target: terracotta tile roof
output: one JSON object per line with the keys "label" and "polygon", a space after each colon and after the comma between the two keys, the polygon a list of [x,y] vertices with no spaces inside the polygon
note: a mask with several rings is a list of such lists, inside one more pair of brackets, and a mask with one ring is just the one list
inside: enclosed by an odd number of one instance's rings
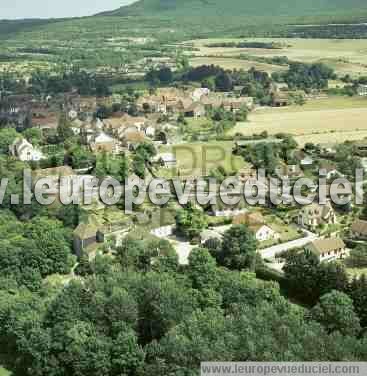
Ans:
{"label": "terracotta tile roof", "polygon": [[145,136],[143,132],[128,132],[124,137],[125,141],[133,143],[137,143],[142,142],[145,140]]}

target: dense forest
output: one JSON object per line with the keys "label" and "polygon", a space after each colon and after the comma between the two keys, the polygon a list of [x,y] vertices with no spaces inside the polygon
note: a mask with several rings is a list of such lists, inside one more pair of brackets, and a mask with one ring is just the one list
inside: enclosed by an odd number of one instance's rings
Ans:
{"label": "dense forest", "polygon": [[[167,241],[127,240],[116,250],[114,259],[98,256],[92,263],[82,259],[76,272],[84,278],[72,280],[60,289],[45,283],[34,292],[11,277],[2,276],[0,295],[0,340],[3,358],[15,375],[156,375],[198,375],[201,360],[244,361],[264,361],[365,360],[367,346],[361,327],[362,322],[354,308],[352,299],[345,292],[336,291],[340,270],[323,271],[323,296],[310,311],[287,301],[281,294],[277,283],[260,281],[252,272],[254,265],[254,242],[242,243],[252,235],[240,226],[232,229],[225,237],[223,244],[207,245],[212,249],[198,248],[191,253],[188,267],[179,267],[175,253]],[[309,262],[305,264],[291,260],[288,269],[294,277],[315,284]],[[366,315],[365,280],[350,287],[353,291],[360,313]],[[9,224],[2,223],[2,229],[9,232]]]}

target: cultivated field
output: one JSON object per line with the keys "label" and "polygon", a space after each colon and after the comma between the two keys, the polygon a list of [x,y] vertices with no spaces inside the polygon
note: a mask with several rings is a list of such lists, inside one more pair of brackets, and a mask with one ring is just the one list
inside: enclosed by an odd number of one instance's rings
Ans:
{"label": "cultivated field", "polygon": [[[355,76],[363,75],[367,75],[367,41],[362,39],[355,40],[345,39],[307,39],[263,38],[248,38],[244,39],[205,39],[190,41],[199,51],[192,52],[198,56],[204,56],[231,57],[242,54],[264,57],[286,56],[291,60],[309,63],[314,62],[324,62],[333,67],[338,73],[343,74],[349,73]],[[283,44],[285,48],[279,49],[237,48],[225,48],[221,47],[211,48],[205,46],[209,44],[221,42],[233,42],[242,40],[251,41],[268,42],[275,41]]]}
{"label": "cultivated field", "polygon": [[243,60],[229,57],[211,57],[197,57],[190,59],[190,65],[194,67],[205,65],[211,65],[211,64],[219,66],[223,68],[232,70],[237,69],[249,70],[253,67],[258,70],[267,72],[270,74],[277,71],[285,70],[287,68],[281,66],[263,63],[258,62],[254,61]]}
{"label": "cultivated field", "polygon": [[[232,152],[234,144],[231,140],[227,142],[190,143],[168,147],[164,147],[159,151],[164,152],[171,152],[175,154],[177,159],[179,172],[181,176],[198,176],[207,175],[215,168],[221,166],[228,172],[236,171],[245,165],[245,163],[241,157],[234,156]],[[166,174],[169,170],[162,171],[162,173]]]}
{"label": "cultivated field", "polygon": [[249,122],[243,123],[239,123],[230,132],[231,135],[238,133],[245,135],[257,134],[266,131],[270,134],[287,133],[294,135],[298,142],[302,145],[308,142],[316,142],[320,143],[336,141],[341,142],[348,140],[357,140],[367,137],[367,99],[353,98],[331,98],[329,99],[309,101],[305,106],[292,106],[280,109],[276,108],[266,109],[256,111],[249,116]]}

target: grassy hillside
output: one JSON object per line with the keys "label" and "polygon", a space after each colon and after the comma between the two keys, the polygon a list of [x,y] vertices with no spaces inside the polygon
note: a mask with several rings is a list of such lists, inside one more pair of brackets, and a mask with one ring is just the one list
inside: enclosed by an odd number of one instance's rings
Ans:
{"label": "grassy hillside", "polygon": [[[55,66],[75,64],[92,69],[105,66],[121,66],[121,62],[130,63],[145,57],[176,56],[176,42],[198,38],[239,37],[243,38],[260,37],[367,38],[367,26],[325,26],[330,23],[355,23],[367,21],[367,0],[198,0],[140,0],[134,4],[109,12],[90,17],[58,20],[34,20],[0,21],[0,64],[0,69],[20,73],[38,70],[50,70]],[[298,26],[307,24],[323,25],[318,27]],[[39,53],[40,45],[48,54]]]}
{"label": "grassy hillside", "polygon": [[23,32],[29,31],[37,27],[50,24],[56,22],[62,22],[62,19],[27,19],[23,20],[0,20],[0,36],[3,37],[14,33]]}
{"label": "grassy hillside", "polygon": [[[286,25],[299,24],[354,23],[367,21],[367,0],[225,0],[141,0],[114,11],[102,13],[96,16],[64,20],[38,20],[0,21],[0,39],[13,39],[50,41],[54,40],[73,41],[88,40],[92,43],[105,38],[142,37],[153,37],[159,40],[176,40],[208,36],[286,36],[289,29]],[[353,35],[361,34],[358,29]],[[336,36],[333,30],[331,37]],[[320,35],[319,30],[316,36]]]}
{"label": "grassy hillside", "polygon": [[115,15],[151,15],[191,17],[202,17],[227,16],[248,16],[265,17],[269,16],[276,17],[303,17],[307,16],[312,17],[325,15],[330,16],[337,15],[341,17],[345,14],[346,19],[352,15],[358,16],[361,11],[366,15],[367,13],[367,2],[363,0],[261,0],[187,0],[141,0],[131,5],[106,14]]}

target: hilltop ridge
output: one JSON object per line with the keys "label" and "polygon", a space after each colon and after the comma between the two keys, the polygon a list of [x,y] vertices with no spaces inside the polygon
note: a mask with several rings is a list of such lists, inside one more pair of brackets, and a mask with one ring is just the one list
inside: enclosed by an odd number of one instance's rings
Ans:
{"label": "hilltop ridge", "polygon": [[196,17],[194,16],[206,17],[222,15],[223,16],[247,16],[266,17],[270,16],[279,17],[303,17],[310,16],[335,15],[350,14],[351,8],[356,15],[360,10],[367,16],[367,2],[363,0],[258,0],[195,0],[139,0],[139,1],[110,12],[104,12],[103,15],[120,16],[138,15],[173,16]]}

